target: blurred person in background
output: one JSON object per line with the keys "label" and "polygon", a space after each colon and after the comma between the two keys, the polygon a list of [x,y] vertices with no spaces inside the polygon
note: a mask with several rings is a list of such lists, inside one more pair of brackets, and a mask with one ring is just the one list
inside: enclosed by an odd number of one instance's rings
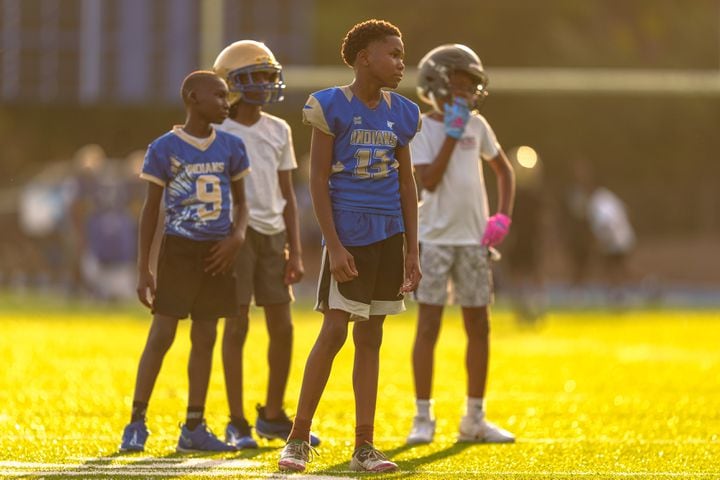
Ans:
{"label": "blurred person in background", "polygon": [[[265,405],[257,405],[256,433],[262,438],[286,440],[293,423],[282,408],[290,367],[293,342],[293,328],[290,305],[293,300],[292,285],[300,281],[304,274],[297,205],[291,173],[297,168],[290,127],[285,120],[263,112],[263,106],[282,101],[285,87],[281,66],[270,49],[265,44],[251,40],[242,40],[229,45],[218,56],[213,67],[215,72],[229,84],[230,116],[217,128],[244,140],[252,171],[245,182],[249,218],[245,242],[237,254],[236,264],[238,313],[226,318],[223,340],[223,361],[231,419],[226,428],[226,442],[238,448],[257,448],[244,413],[243,402],[243,351],[248,331],[250,302],[254,299],[256,306],[263,307],[269,339],[268,355],[269,375]],[[319,445],[319,439],[312,434],[311,445]]]}
{"label": "blurred person in background", "polygon": [[36,243],[40,258],[36,282],[60,289],[67,294],[76,295],[87,291],[82,272],[82,253],[85,247],[85,218],[98,193],[97,179],[107,162],[104,150],[97,144],[88,144],[77,150],[70,161],[53,163],[33,178],[22,189],[19,200],[18,216],[21,232]]}
{"label": "blurred person in background", "polygon": [[617,195],[605,187],[598,186],[594,188],[588,200],[587,212],[589,221],[602,262],[602,267],[609,299],[613,302],[621,302],[625,300],[627,283],[629,279],[628,258],[635,246],[636,238],[625,204]]}
{"label": "blurred person in background", "polygon": [[593,237],[588,218],[588,202],[593,186],[593,175],[591,163],[585,157],[578,157],[571,165],[570,173],[571,177],[565,191],[562,203],[563,209],[561,228],[564,238],[565,248],[570,264],[570,275],[571,285],[575,288],[582,287],[587,282],[590,271],[590,265],[593,246]]}
{"label": "blurred person in background", "polygon": [[115,159],[96,175],[94,188],[85,199],[85,203],[78,207],[79,227],[80,244],[83,248],[81,253],[82,271],[85,288],[96,298],[110,301],[129,300],[135,296],[135,264],[137,253],[137,215],[133,210],[133,189],[139,181],[133,165]]}
{"label": "blurred person in background", "polygon": [[[436,422],[433,411],[432,386],[435,347],[439,334],[444,306],[448,300],[448,286],[452,285],[455,302],[460,305],[467,338],[465,365],[467,372],[466,409],[459,426],[458,441],[467,442],[506,443],[515,441],[514,435],[486,420],[485,400],[489,357],[489,306],[493,300],[493,285],[490,265],[491,249],[501,243],[509,230],[513,208],[515,183],[513,169],[487,120],[478,113],[478,105],[487,94],[487,77],[477,54],[467,46],[447,43],[432,50],[419,62],[418,96],[433,109],[422,115],[422,129],[411,143],[412,159],[422,190],[419,225],[421,264],[424,273],[415,295],[419,304],[417,328],[412,358],[416,399],[416,414],[407,440],[409,444],[430,443],[434,437]],[[498,212],[490,216],[482,161],[487,161],[498,180]]]}

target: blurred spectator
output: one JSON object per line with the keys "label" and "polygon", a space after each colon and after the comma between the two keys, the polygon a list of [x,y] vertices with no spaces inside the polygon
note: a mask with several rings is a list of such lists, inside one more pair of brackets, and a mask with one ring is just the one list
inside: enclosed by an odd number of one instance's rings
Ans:
{"label": "blurred spectator", "polygon": [[569,257],[571,269],[571,281],[574,286],[579,286],[586,282],[589,272],[591,251],[593,244],[593,237],[588,220],[587,213],[588,200],[593,187],[592,168],[587,159],[581,158],[571,164],[571,177],[563,199],[562,231],[565,242],[565,249]]}
{"label": "blurred spectator", "polygon": [[587,208],[589,223],[595,239],[596,245],[603,260],[603,270],[610,287],[617,290],[614,294],[621,295],[621,289],[628,279],[627,259],[636,242],[635,234],[628,217],[625,205],[616,194],[604,187],[596,187],[590,195]]}
{"label": "blurred spectator", "polygon": [[82,239],[81,266],[83,282],[88,291],[96,297],[105,300],[122,300],[134,298],[135,292],[135,272],[137,225],[137,219],[132,210],[132,188],[135,182],[131,174],[132,170],[119,162],[114,162],[98,172],[94,179],[94,184],[88,192],[87,199],[78,198],[79,201],[90,200],[90,204],[82,206],[81,229],[80,234]]}

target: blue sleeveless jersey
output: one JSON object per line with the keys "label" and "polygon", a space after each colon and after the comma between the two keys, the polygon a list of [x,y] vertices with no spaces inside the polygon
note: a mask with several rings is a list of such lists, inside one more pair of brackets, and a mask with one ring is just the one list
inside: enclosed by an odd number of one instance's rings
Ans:
{"label": "blue sleeveless jersey", "polygon": [[337,232],[344,245],[367,245],[404,231],[400,199],[398,175],[398,162],[395,155],[395,147],[407,145],[420,128],[420,113],[417,105],[404,97],[393,92],[383,91],[383,98],[375,109],[371,109],[352,94],[348,86],[330,88],[311,94],[303,109],[303,121],[308,124],[334,137],[333,155],[329,185],[330,196]]}
{"label": "blue sleeveless jersey", "polygon": [[185,133],[179,126],[152,142],[148,148],[140,177],[164,187],[165,214],[165,233],[200,241],[222,239],[231,233],[233,221],[233,206],[231,183],[245,176],[249,171],[249,163],[244,144],[237,136],[214,130],[210,137],[201,142]]}

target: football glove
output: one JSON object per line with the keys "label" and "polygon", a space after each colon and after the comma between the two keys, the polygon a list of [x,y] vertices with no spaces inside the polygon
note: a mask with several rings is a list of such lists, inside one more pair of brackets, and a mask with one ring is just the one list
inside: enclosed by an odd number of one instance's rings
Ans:
{"label": "football glove", "polygon": [[470,116],[470,112],[467,100],[461,97],[456,97],[452,103],[446,103],[444,106],[444,122],[446,135],[456,139],[461,139]]}
{"label": "football glove", "polygon": [[488,219],[481,242],[483,246],[493,247],[500,244],[508,233],[511,222],[510,217],[501,213],[498,213],[488,218]]}

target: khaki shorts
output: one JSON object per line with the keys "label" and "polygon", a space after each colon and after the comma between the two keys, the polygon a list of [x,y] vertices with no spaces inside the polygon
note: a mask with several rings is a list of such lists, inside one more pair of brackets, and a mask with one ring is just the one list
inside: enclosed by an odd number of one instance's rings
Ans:
{"label": "khaki shorts", "polygon": [[261,306],[288,303],[293,301],[292,288],[284,283],[285,268],[287,263],[286,242],[286,232],[270,235],[262,234],[248,227],[245,242],[238,253],[236,260],[236,296],[239,307],[249,305],[253,296],[257,306]]}
{"label": "khaki shorts", "polygon": [[479,245],[461,246],[441,245],[422,243],[420,247],[420,262],[423,275],[415,294],[416,300],[420,303],[432,305],[445,305],[448,301],[448,291],[452,294],[453,303],[466,307],[478,307],[491,304],[493,300],[493,291],[492,274],[489,263],[488,248]]}

